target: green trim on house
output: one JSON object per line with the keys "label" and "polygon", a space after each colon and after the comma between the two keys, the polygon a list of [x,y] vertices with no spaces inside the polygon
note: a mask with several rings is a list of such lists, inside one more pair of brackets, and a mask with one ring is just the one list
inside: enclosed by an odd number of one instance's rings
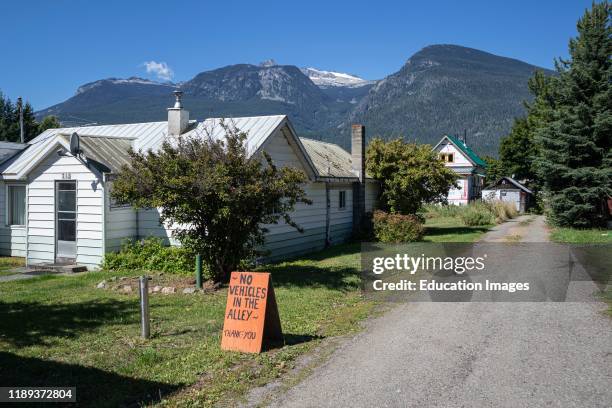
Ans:
{"label": "green trim on house", "polygon": [[486,163],[469,147],[462,141],[456,137],[450,135],[446,135],[451,142],[457,147],[473,161],[477,165],[486,168]]}

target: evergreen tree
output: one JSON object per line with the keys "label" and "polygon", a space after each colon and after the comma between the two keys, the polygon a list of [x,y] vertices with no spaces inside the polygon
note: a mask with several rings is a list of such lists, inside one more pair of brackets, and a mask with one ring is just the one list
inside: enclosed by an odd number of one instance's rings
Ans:
{"label": "evergreen tree", "polygon": [[533,130],[530,126],[527,118],[520,118],[515,120],[512,128],[510,134],[501,140],[499,151],[500,159],[499,167],[507,176],[511,176],[518,180],[534,180],[535,178],[533,163],[536,156],[536,148],[534,140]]}
{"label": "evergreen tree", "polygon": [[[29,103],[25,103],[23,109],[24,136],[24,141],[28,141],[36,137],[39,133],[39,124],[36,120],[34,114],[33,108]],[[17,126],[19,125],[18,111],[16,111],[16,116]],[[17,128],[17,141],[20,141],[19,129]]]}
{"label": "evergreen tree", "polygon": [[606,1],[599,4],[594,3],[591,10],[587,10],[577,24],[578,36],[569,42],[570,60],[557,60],[556,65],[559,76],[554,81],[554,105],[549,112],[550,116],[536,131],[536,140],[539,152],[537,164],[537,172],[546,193],[552,221],[560,226],[586,227],[603,226],[608,218],[606,199],[612,195],[612,116],[611,112],[612,98],[610,87],[612,79],[612,29],[610,23],[611,5]]}
{"label": "evergreen tree", "polygon": [[[0,92],[0,141],[20,142],[19,114],[19,110],[18,106]],[[60,127],[60,123],[55,116],[47,116],[39,123],[36,121],[33,108],[29,103],[25,103],[23,107],[24,141],[29,141],[47,129]]]}

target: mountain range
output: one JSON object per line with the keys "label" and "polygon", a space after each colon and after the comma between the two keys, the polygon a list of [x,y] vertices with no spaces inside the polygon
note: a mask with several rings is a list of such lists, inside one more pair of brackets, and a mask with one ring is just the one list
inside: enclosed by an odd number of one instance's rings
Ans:
{"label": "mountain range", "polygon": [[131,123],[166,119],[166,110],[173,102],[172,90],[184,90],[184,103],[192,118],[225,117],[270,114],[288,114],[300,135],[333,142],[348,148],[350,124],[359,122],[366,126],[368,136],[403,137],[407,140],[433,144],[444,134],[465,134],[469,145],[482,154],[496,154],[500,138],[508,133],[514,118],[524,114],[523,102],[530,99],[527,82],[534,71],[541,68],[516,60],[457,45],[431,45],[410,57],[399,71],[379,80],[365,80],[353,74],[276,64],[272,59],[258,65],[237,64],[199,73],[190,80],[179,83],[163,83],[135,77],[125,79],[113,78],[100,80],[79,86],[75,95],[63,102],[38,112],[37,116],[56,115],[64,125]]}

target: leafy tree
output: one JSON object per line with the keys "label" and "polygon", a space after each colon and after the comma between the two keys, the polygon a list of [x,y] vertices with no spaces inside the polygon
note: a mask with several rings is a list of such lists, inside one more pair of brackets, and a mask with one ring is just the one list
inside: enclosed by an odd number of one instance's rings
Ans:
{"label": "leafy tree", "polygon": [[484,156],[484,160],[487,166],[486,169],[485,186],[495,182],[500,178],[506,174],[502,167],[501,161],[491,156]]}
{"label": "leafy tree", "polygon": [[386,142],[379,138],[375,138],[370,143],[367,149],[367,170],[371,175],[382,183],[381,205],[384,209],[393,213],[408,214],[415,214],[425,203],[445,202],[449,189],[456,184],[457,175],[454,171],[446,167],[429,145],[420,145],[412,143],[406,143],[401,139],[397,139]]}
{"label": "leafy tree", "polygon": [[606,199],[612,195],[612,96],[611,92],[612,72],[612,28],[610,22],[611,5],[606,1],[598,4],[594,3],[591,10],[587,10],[577,24],[578,36],[569,41],[570,59],[556,61],[558,76],[552,83],[554,91],[551,95],[554,101],[543,124],[536,129],[536,141],[538,148],[537,172],[546,194],[552,221],[561,226],[583,227],[604,226],[607,219]]}
{"label": "leafy tree", "polygon": [[158,152],[149,151],[145,153],[130,151],[131,165],[124,167],[113,182],[112,196],[119,201],[131,204],[137,208],[161,208],[161,221],[175,228],[174,235],[183,245],[201,255],[217,281],[227,280],[231,271],[236,269],[241,261],[257,253],[256,248],[262,243],[265,231],[264,224],[276,223],[281,219],[298,230],[303,231],[289,216],[297,203],[310,203],[301,185],[307,180],[303,171],[292,168],[277,168],[265,152],[261,155],[249,157],[245,145],[246,134],[233,127],[221,123],[226,135],[225,140],[214,139],[207,134],[168,140],[164,143]]}
{"label": "leafy tree", "polygon": [[42,121],[38,124],[37,134],[43,133],[45,130],[50,129],[62,127],[57,117],[53,115],[49,115],[45,117],[44,117]]}

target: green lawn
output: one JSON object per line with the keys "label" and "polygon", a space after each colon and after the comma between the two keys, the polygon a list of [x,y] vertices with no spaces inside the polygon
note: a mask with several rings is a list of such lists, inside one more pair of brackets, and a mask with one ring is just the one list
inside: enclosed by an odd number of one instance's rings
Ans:
{"label": "green lawn", "polygon": [[551,233],[551,240],[556,242],[565,243],[612,243],[612,231],[608,230],[594,229],[583,229],[585,230],[568,228],[554,228]]}
{"label": "green lawn", "polygon": [[425,235],[423,239],[426,242],[474,242],[480,239],[492,226],[481,226],[469,227],[464,225],[462,221],[458,217],[448,216],[434,216],[431,218],[426,218],[425,229]]}
{"label": "green lawn", "polygon": [[[552,229],[551,236],[551,240],[562,243],[583,244],[612,244],[612,231],[608,230],[594,229],[584,229],[562,228],[557,228]],[[603,300],[607,302],[609,306],[607,313],[612,317],[612,288],[610,288],[609,271],[606,276],[608,283],[608,289],[603,292],[601,296]],[[609,266],[609,262],[606,262],[605,267]]]}
{"label": "green lawn", "polygon": [[0,276],[5,276],[14,274],[10,271],[14,268],[24,266],[24,258],[18,257],[0,257]]}
{"label": "green lawn", "polygon": [[28,280],[0,283],[0,384],[25,386],[32,385],[77,386],[77,398],[83,406],[113,406],[146,403],[174,406],[208,406],[240,396],[250,388],[268,382],[290,368],[295,358],[311,349],[325,337],[345,334],[359,327],[357,322],[368,315],[374,305],[362,299],[359,288],[359,244],[338,246],[303,259],[261,268],[272,273],[283,329],[287,345],[259,355],[244,354],[221,351],[219,345],[226,298],[226,289],[213,293],[154,295],[150,297],[152,325],[152,339],[139,339],[138,295],[94,288],[97,283],[113,276],[137,276],[137,272],[90,272],[73,276],[48,275]]}
{"label": "green lawn", "polygon": [[[40,385],[77,386],[77,397],[81,404],[89,406],[109,406],[142,404],[168,406],[209,406],[238,399],[251,388],[274,380],[291,368],[296,358],[309,351],[327,337],[347,334],[359,328],[358,322],[370,314],[375,304],[362,298],[359,288],[360,244],[345,244],[293,261],[264,266],[258,270],[271,272],[286,342],[285,346],[257,355],[221,351],[219,345],[226,299],[226,288],[213,293],[151,295],[152,339],[144,340],[139,337],[138,295],[96,288],[99,281],[139,275],[136,271],[90,272],[71,276],[49,275],[26,280],[0,283],[0,384],[30,386]],[[458,218],[439,217],[427,219],[425,242],[470,242],[478,239],[489,227],[464,227]],[[0,267],[16,261],[0,258]]]}

